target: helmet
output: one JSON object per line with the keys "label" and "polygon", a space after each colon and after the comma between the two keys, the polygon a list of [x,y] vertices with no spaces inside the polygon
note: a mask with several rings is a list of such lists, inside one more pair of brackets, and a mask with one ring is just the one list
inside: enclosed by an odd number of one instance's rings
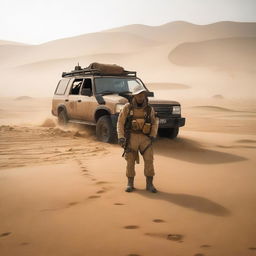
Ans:
{"label": "helmet", "polygon": [[132,92],[132,95],[136,95],[142,92],[146,92],[146,90],[142,85],[138,84],[139,85],[136,85]]}

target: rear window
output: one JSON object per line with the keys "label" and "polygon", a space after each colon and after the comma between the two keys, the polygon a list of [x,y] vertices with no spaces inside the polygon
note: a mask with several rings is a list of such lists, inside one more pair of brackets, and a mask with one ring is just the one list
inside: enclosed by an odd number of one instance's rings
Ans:
{"label": "rear window", "polygon": [[60,80],[56,89],[55,94],[60,95],[64,95],[68,84],[70,80],[71,79],[65,78],[61,80]]}

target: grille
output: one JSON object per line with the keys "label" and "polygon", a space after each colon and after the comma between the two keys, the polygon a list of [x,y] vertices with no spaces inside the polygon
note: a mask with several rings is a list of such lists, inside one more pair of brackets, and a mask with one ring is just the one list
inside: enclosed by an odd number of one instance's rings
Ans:
{"label": "grille", "polygon": [[151,105],[154,109],[156,113],[157,111],[157,117],[167,117],[172,115],[172,107],[173,109],[172,105],[164,104],[166,105],[151,104]]}

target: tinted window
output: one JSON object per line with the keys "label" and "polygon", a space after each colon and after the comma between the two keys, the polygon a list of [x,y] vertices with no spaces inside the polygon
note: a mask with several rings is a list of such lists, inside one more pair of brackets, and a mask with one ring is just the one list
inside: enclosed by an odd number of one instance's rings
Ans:
{"label": "tinted window", "polygon": [[64,79],[60,80],[60,81],[55,92],[55,94],[60,95],[66,94],[65,93],[66,89],[70,79],[66,79],[68,78]]}
{"label": "tinted window", "polygon": [[83,79],[75,79],[71,87],[70,92],[69,94],[76,95],[78,95],[80,91],[80,89],[82,85]]}
{"label": "tinted window", "polygon": [[118,93],[125,92],[129,91],[130,92],[138,85],[142,85],[140,81],[138,79],[126,78],[107,78],[103,77],[105,78],[95,78],[96,89],[96,93],[113,92]]}

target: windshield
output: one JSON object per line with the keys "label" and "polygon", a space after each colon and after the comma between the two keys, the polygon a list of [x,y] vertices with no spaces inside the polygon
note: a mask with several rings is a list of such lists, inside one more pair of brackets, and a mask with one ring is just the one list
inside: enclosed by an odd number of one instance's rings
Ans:
{"label": "windshield", "polygon": [[126,92],[132,92],[136,85],[141,85],[144,87],[141,82],[141,81],[137,79],[127,78],[122,78],[104,77],[102,78],[95,78],[95,82],[96,94],[108,94]]}

